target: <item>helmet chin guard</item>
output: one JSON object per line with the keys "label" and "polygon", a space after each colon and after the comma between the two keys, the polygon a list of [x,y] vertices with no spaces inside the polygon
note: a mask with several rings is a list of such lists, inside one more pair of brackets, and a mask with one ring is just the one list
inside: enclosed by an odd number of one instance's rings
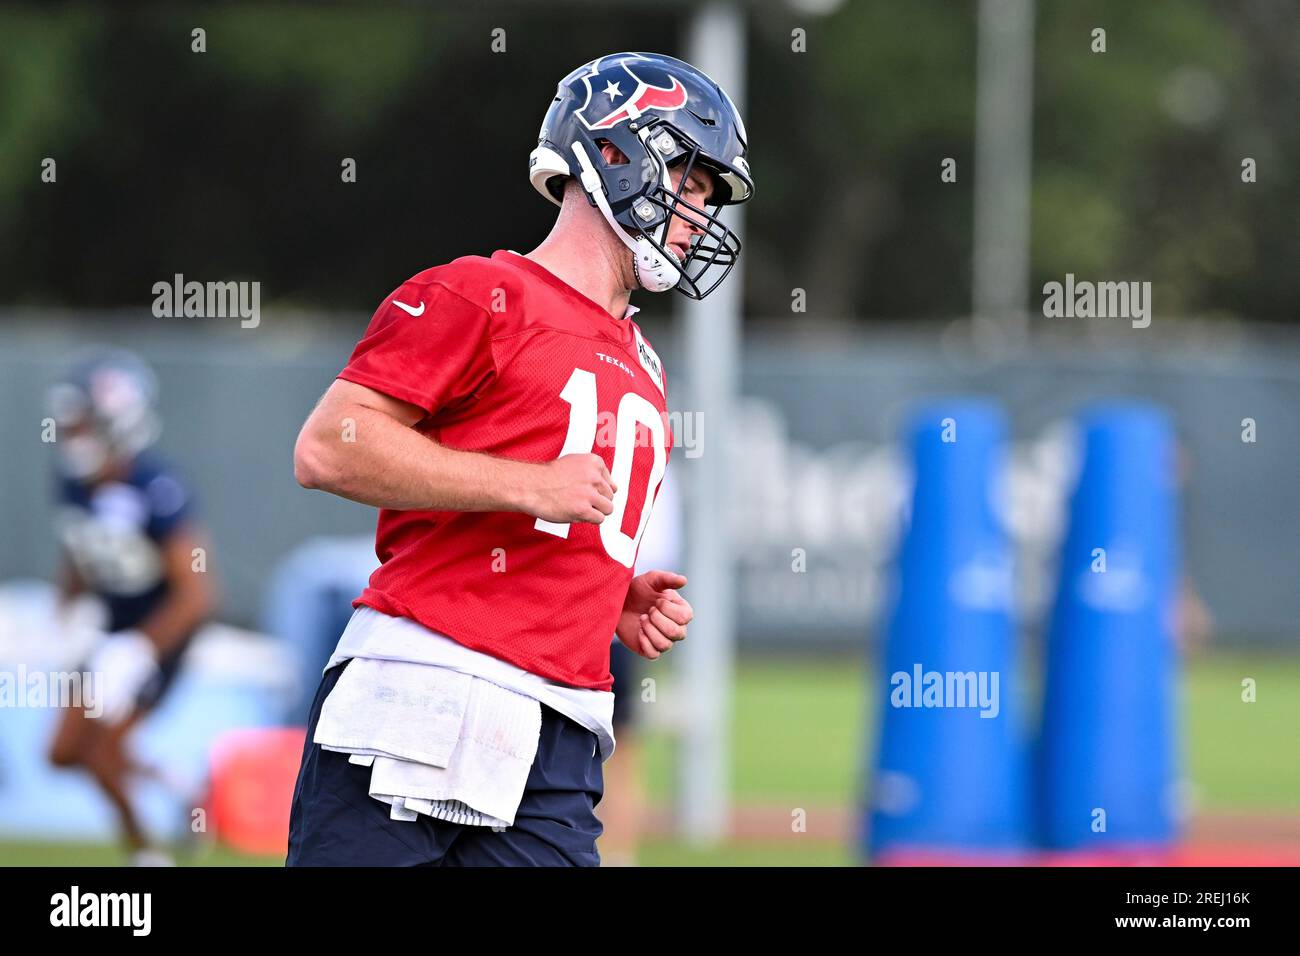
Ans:
{"label": "helmet chin guard", "polygon": [[[678,268],[665,260],[645,238],[638,238],[633,241],[633,270],[639,285],[645,290],[656,293],[669,291],[680,283],[682,274]],[[668,252],[667,258],[672,258],[672,253]]]}

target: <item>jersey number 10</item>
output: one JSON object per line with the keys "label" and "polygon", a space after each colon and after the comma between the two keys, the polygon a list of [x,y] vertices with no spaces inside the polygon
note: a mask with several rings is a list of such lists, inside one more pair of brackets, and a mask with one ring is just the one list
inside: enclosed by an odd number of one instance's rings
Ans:
{"label": "jersey number 10", "polygon": [[[666,468],[666,438],[663,418],[653,404],[637,393],[627,391],[620,400],[616,414],[615,449],[611,477],[618,489],[613,498],[613,512],[599,524],[600,537],[608,556],[629,568],[633,567],[638,544],[649,519],[654,490],[658,487]],[[594,451],[598,419],[596,376],[591,370],[575,369],[559,396],[570,405],[569,427],[560,456]],[[635,535],[629,537],[622,529],[628,498],[638,424],[646,426],[651,433],[654,458]],[[535,529],[564,538],[568,537],[570,523],[555,523],[538,518],[535,523]]]}

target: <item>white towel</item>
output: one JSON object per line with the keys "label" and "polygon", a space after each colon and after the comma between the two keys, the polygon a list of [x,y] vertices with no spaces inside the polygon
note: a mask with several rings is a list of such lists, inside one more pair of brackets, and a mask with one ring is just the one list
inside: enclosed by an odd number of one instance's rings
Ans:
{"label": "white towel", "polygon": [[349,762],[371,767],[370,795],[390,805],[392,819],[415,820],[420,813],[453,822],[498,828],[512,825],[537,751],[541,722],[540,702],[486,680],[435,666],[394,661],[353,659],[324,703],[314,740],[327,749],[350,753]]}
{"label": "white towel", "polygon": [[382,660],[354,659],[346,668],[324,702],[313,740],[329,749],[351,752],[368,752],[445,768],[459,739],[468,703],[472,676],[442,668]]}

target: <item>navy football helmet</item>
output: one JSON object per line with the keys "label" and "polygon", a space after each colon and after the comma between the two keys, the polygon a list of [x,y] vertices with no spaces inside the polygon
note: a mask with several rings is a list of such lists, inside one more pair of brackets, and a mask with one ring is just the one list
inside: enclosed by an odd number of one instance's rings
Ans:
{"label": "navy football helmet", "polygon": [[[736,262],[741,246],[739,239],[718,217],[722,206],[748,201],[754,189],[746,158],[747,136],[742,120],[728,95],[706,75],[684,62],[668,56],[645,53],[622,53],[601,57],[573,71],[560,82],[530,158],[530,181],[543,196],[560,205],[568,177],[577,177],[588,199],[632,252],[636,278],[643,288],[657,292],[674,288],[693,300],[703,298],[723,280]],[[685,200],[681,193],[693,169],[710,172],[714,186],[709,211]],[[678,215],[704,230],[692,240],[684,260],[666,245],[671,216]],[[600,148],[607,141],[629,159],[627,163],[607,163]],[[683,163],[678,189],[673,190],[668,170]]]}
{"label": "navy football helmet", "polygon": [[51,388],[48,395],[49,411],[59,430],[72,433],[57,435],[61,464],[67,476],[80,480],[91,478],[112,460],[130,460],[154,443],[162,429],[156,410],[157,384],[152,370],[134,354],[122,348],[90,348]]}

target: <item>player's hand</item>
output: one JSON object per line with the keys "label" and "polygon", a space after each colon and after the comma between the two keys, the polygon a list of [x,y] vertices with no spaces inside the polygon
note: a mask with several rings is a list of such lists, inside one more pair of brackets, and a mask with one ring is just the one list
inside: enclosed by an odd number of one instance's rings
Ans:
{"label": "player's hand", "polygon": [[655,569],[635,577],[631,583],[617,627],[617,636],[627,648],[645,658],[653,660],[687,637],[687,626],[693,618],[693,607],[676,591],[688,582],[684,575]]}
{"label": "player's hand", "polygon": [[613,497],[617,489],[602,458],[593,453],[577,453],[563,456],[553,461],[538,466],[539,479],[533,490],[533,505],[527,510],[535,516],[556,523],[584,522],[598,524],[613,511]]}
{"label": "player's hand", "polygon": [[137,695],[159,672],[155,646],[146,635],[139,631],[129,630],[114,633],[106,637],[93,653],[86,666],[94,683],[89,711],[93,716],[102,717],[108,725],[119,723],[129,716],[135,707]]}

